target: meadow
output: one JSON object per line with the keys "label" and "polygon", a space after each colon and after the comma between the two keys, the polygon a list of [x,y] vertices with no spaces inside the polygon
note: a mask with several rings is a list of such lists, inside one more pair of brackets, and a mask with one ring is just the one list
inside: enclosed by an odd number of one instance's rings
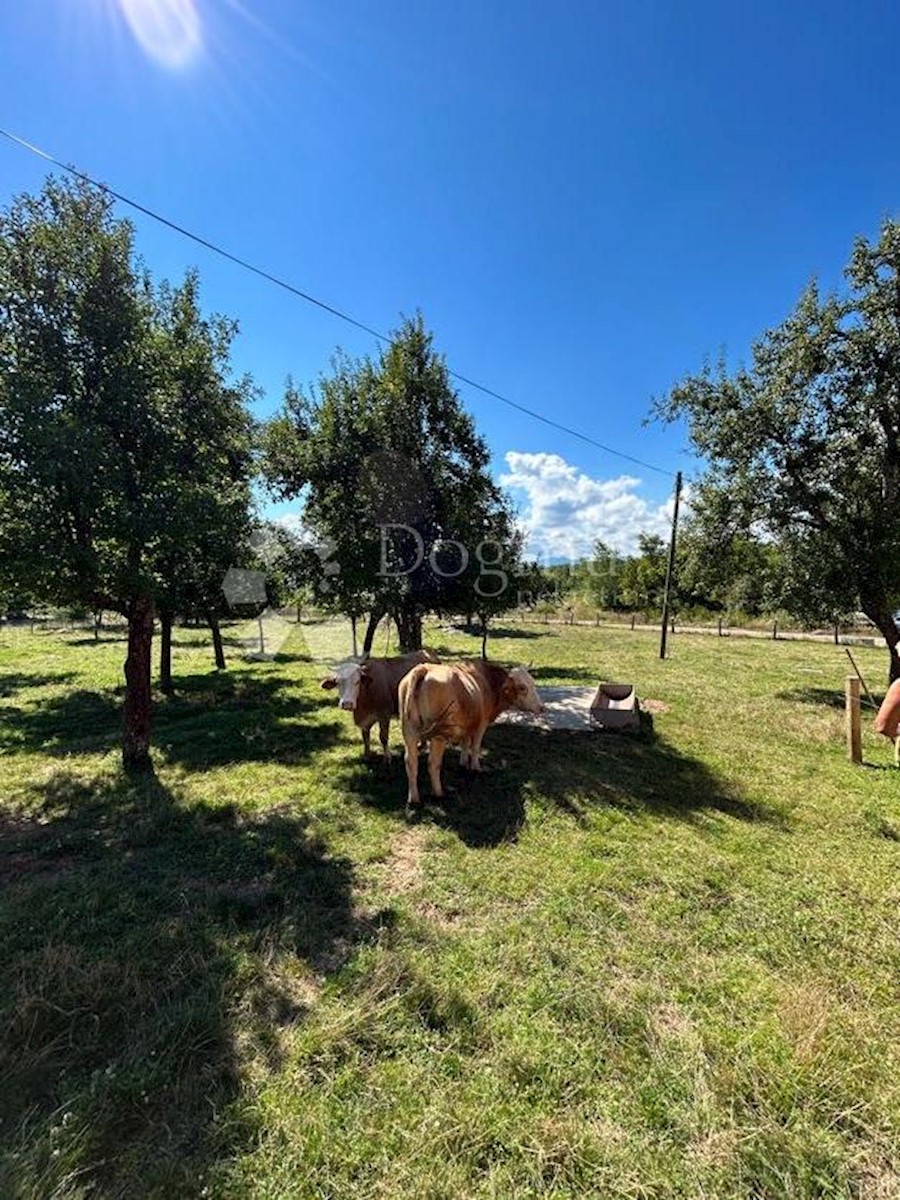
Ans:
{"label": "meadow", "polygon": [[[864,731],[865,767],[847,763],[843,738],[844,652],[830,645],[675,636],[663,664],[653,635],[622,630],[515,625],[490,641],[496,660],[530,663],[538,684],[629,679],[652,704],[641,735],[584,735],[495,726],[485,738],[487,774],[470,778],[448,754],[443,775],[456,792],[437,805],[423,782],[424,818],[406,823],[403,763],[362,762],[358,732],[319,686],[323,632],[296,626],[273,662],[246,662],[231,648],[228,672],[216,673],[202,632],[175,631],[176,696],[156,702],[153,779],[128,782],[117,766],[124,643],[116,636],[5,629],[0,643],[0,1196],[37,1200],[89,1197],[369,1197],[890,1198],[900,1196],[900,779],[889,744]],[[475,653],[477,640],[432,626],[426,642],[449,653]],[[871,685],[883,682],[885,652],[854,652]]]}

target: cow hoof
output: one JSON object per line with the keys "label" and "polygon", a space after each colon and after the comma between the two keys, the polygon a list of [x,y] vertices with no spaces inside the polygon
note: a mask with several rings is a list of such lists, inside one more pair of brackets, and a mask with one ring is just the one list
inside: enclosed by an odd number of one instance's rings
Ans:
{"label": "cow hoof", "polygon": [[421,804],[416,805],[408,802],[405,809],[405,815],[407,822],[412,823],[416,822],[421,819],[422,812],[422,808]]}

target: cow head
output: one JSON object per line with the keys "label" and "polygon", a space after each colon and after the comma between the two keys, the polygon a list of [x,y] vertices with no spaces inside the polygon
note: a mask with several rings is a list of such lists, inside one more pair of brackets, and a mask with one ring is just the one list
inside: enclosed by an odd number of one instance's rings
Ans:
{"label": "cow head", "polygon": [[348,662],[336,666],[331,674],[322,679],[321,684],[322,689],[339,689],[339,706],[343,709],[350,711],[355,710],[359,697],[360,689],[368,675],[365,663],[358,663]]}
{"label": "cow head", "polygon": [[544,706],[538,694],[533,678],[524,667],[515,667],[508,672],[507,679],[504,685],[503,694],[509,705],[518,709],[538,715],[544,711]]}

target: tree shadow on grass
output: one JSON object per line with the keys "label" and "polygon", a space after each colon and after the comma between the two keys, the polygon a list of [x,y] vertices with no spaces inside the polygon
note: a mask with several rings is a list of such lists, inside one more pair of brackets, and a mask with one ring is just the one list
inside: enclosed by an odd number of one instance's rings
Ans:
{"label": "tree shadow on grass", "polygon": [[93,635],[74,638],[66,638],[66,645],[76,647],[89,647],[117,643],[127,643],[127,628],[123,626],[119,632],[101,633],[96,639]]}
{"label": "tree shadow on grass", "polygon": [[[335,715],[326,718],[329,701],[293,691],[294,683],[274,674],[239,673],[235,675],[208,673],[178,677],[176,696],[156,699],[151,745],[168,760],[198,771],[234,762],[275,761],[294,766],[332,744],[343,730]],[[26,707],[4,706],[0,711],[0,749],[10,752],[35,750],[54,755],[89,754],[117,752],[121,741],[121,688],[100,692],[78,690]]]}
{"label": "tree shadow on grass", "polygon": [[[845,707],[845,694],[843,690],[818,687],[806,687],[780,691],[776,695],[777,699],[793,703],[802,703],[822,707],[827,707],[843,711]],[[884,695],[883,689],[877,689],[872,691],[872,697],[876,704],[880,704]],[[867,702],[867,698],[864,692],[861,699],[863,711],[872,713],[876,710]]]}
{"label": "tree shadow on grass", "polygon": [[7,672],[0,675],[0,699],[9,697],[23,690],[40,688],[50,686],[57,686],[70,681],[76,676],[72,672],[30,673]]}
{"label": "tree shadow on grass", "polygon": [[136,784],[116,777],[89,781],[62,770],[35,787],[21,815],[7,816],[0,832],[0,1135],[6,1143],[0,1162],[0,1194],[59,1195],[75,1172],[85,1195],[196,1195],[203,1164],[236,1151],[255,1132],[246,1119],[227,1114],[247,1073],[276,1069],[292,1029],[306,1017],[322,981],[391,923],[391,912],[362,916],[354,906],[352,864],[333,855],[298,813],[281,810],[247,818],[228,808],[186,803],[154,778]]}
{"label": "tree shadow on grass", "polygon": [[[420,760],[420,789],[425,805],[424,819],[454,831],[467,846],[490,847],[515,840],[525,821],[526,801],[567,813],[579,823],[587,820],[591,812],[607,807],[638,813],[651,812],[666,819],[694,822],[704,813],[715,813],[749,822],[767,822],[786,829],[789,823],[783,811],[751,803],[697,759],[687,756],[653,732],[652,716],[642,712],[642,732],[632,734],[556,731],[502,724],[490,728],[485,739],[484,773],[476,774],[461,769],[456,751],[446,752],[441,778],[448,795],[442,802],[431,794],[424,752]],[[348,765],[342,782],[346,789],[366,804],[404,820],[407,781],[401,760],[389,766],[361,761]]]}
{"label": "tree shadow on grass", "polygon": [[[559,636],[558,632],[548,629],[539,631],[522,627],[488,625],[488,646],[496,638],[529,640],[534,639]],[[452,624],[450,627],[454,633],[470,636],[478,640],[479,645],[482,637],[482,631],[480,625],[470,625],[463,624]]]}
{"label": "tree shadow on grass", "polygon": [[775,695],[776,699],[792,703],[800,703],[812,705],[819,707],[828,707],[836,709],[844,709],[845,699],[843,690],[809,686],[779,691]]}

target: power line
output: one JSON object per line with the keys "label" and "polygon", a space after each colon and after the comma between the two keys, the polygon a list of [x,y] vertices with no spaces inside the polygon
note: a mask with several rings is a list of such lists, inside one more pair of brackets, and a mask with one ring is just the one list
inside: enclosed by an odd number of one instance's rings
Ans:
{"label": "power line", "polygon": [[[46,151],[0,126],[0,134],[12,143],[26,150],[81,181],[91,185],[106,194],[230,262],[265,280],[388,345],[393,343],[393,339],[352,316],[178,224],[144,205],[128,197],[73,166],[62,162]],[[532,418],[604,452],[672,479],[675,473],[659,467],[607,445],[571,427],[547,417],[460,373],[448,368],[448,373],[451,378]]]}

